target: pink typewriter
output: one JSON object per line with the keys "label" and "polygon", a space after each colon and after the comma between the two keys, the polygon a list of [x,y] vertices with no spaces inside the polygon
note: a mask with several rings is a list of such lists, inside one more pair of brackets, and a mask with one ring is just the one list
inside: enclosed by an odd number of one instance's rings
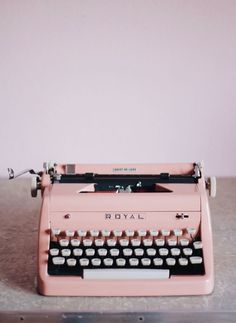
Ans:
{"label": "pink typewriter", "polygon": [[[36,196],[40,188],[42,195],[42,203],[39,228],[38,259],[38,291],[44,295],[93,296],[145,296],[168,295],[189,295],[208,294],[212,292],[214,283],[212,233],[207,191],[213,197],[216,192],[216,184],[214,176],[205,180],[201,163],[114,165],[58,164],[44,163],[44,171],[36,173],[32,170],[32,196]],[[13,170],[9,168],[10,178],[16,177]]]}

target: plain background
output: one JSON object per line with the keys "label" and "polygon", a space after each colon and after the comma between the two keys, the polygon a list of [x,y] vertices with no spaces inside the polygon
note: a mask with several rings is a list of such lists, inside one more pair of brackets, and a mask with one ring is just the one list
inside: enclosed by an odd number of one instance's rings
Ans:
{"label": "plain background", "polygon": [[158,162],[205,161],[207,173],[222,176],[236,175],[235,129],[236,109],[236,0],[191,1],[111,0],[88,1],[70,0],[33,0],[0,0],[0,107],[1,111],[0,138],[0,175],[5,176],[8,165],[18,170],[30,167],[41,170],[43,161],[98,163],[123,162],[127,163]]}

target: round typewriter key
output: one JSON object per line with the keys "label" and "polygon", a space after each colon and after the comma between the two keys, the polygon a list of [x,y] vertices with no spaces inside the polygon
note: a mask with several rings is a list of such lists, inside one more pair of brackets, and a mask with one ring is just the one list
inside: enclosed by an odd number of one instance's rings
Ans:
{"label": "round typewriter key", "polygon": [[163,239],[155,239],[155,244],[158,246],[164,246],[165,244],[165,240]]}
{"label": "round typewriter key", "polygon": [[202,262],[202,257],[196,256],[192,256],[194,257],[190,257],[190,260],[191,264],[201,264]]}
{"label": "round typewriter key", "polygon": [[131,256],[132,254],[132,249],[128,248],[124,248],[123,251],[124,256]]}
{"label": "round typewriter key", "polygon": [[111,258],[105,258],[103,261],[105,266],[112,266],[113,264],[113,259]]}
{"label": "round typewriter key", "polygon": [[83,250],[79,248],[75,248],[73,251],[73,255],[76,256],[81,256],[83,254]]}
{"label": "round typewriter key", "polygon": [[126,260],[122,258],[117,258],[116,261],[117,266],[125,266],[126,262]]}
{"label": "round typewriter key", "polygon": [[155,256],[156,254],[156,249],[152,248],[148,248],[146,251],[149,257],[150,256]]}
{"label": "round typewriter key", "polygon": [[139,229],[141,230],[138,230],[138,236],[142,236],[140,237],[146,236],[147,232],[147,231],[143,229]]}
{"label": "round typewriter key", "polygon": [[113,232],[114,236],[118,237],[122,236],[122,230],[118,229],[117,229],[113,230]]}
{"label": "round typewriter key", "polygon": [[76,247],[80,245],[80,240],[76,239],[72,239],[71,241],[71,245],[74,247]]}
{"label": "round typewriter key", "polygon": [[178,260],[180,265],[183,266],[187,266],[188,264],[188,259],[184,258],[179,258],[179,260]]}
{"label": "round typewriter key", "polygon": [[119,254],[119,249],[113,248],[109,250],[111,251],[110,252],[111,256],[118,256]]}
{"label": "round typewriter key", "polygon": [[105,229],[103,230],[102,231],[102,236],[106,237],[110,236],[110,232],[111,234],[110,230]]}
{"label": "round typewriter key", "polygon": [[127,239],[120,239],[119,242],[120,245],[123,246],[128,246],[129,244],[129,240]]}
{"label": "round typewriter key", "polygon": [[81,229],[77,230],[77,232],[78,236],[83,237],[85,237],[87,233],[87,231],[82,229]]}
{"label": "round typewriter key", "polygon": [[89,259],[85,258],[80,258],[79,262],[81,266],[84,266],[82,267],[87,266],[89,265]]}
{"label": "round typewriter key", "polygon": [[99,234],[99,230],[98,230],[92,229],[94,230],[90,230],[90,235],[93,237],[97,237]]}
{"label": "round typewriter key", "polygon": [[103,246],[104,244],[104,240],[102,239],[95,239],[94,243],[95,243],[96,246]]}
{"label": "round typewriter key", "polygon": [[177,240],[175,239],[168,239],[167,242],[169,246],[176,246],[177,244]]}
{"label": "round typewriter key", "polygon": [[140,248],[136,248],[135,250],[134,248],[134,252],[136,256],[143,256],[144,252],[144,250]]}
{"label": "round typewriter key", "polygon": [[151,262],[152,261],[148,258],[142,258],[141,261],[142,265],[145,266],[150,266]]}
{"label": "round typewriter key", "polygon": [[59,242],[60,246],[65,247],[67,247],[69,244],[69,240],[65,239],[60,239]]}
{"label": "round typewriter key", "polygon": [[101,259],[97,258],[93,258],[91,261],[93,266],[100,266],[101,264]]}
{"label": "round typewriter key", "polygon": [[163,259],[161,258],[154,258],[153,261],[154,265],[157,266],[162,266],[163,264]]}
{"label": "round typewriter key", "polygon": [[173,231],[175,236],[179,237],[180,236],[184,233],[183,232],[181,229],[174,229]]}
{"label": "round typewriter key", "polygon": [[194,251],[190,248],[183,248],[183,252],[185,256],[191,256],[193,252]]}
{"label": "round typewriter key", "polygon": [[83,239],[83,245],[87,247],[87,246],[91,246],[93,242],[93,240],[89,239]]}
{"label": "round typewriter key", "polygon": [[143,242],[144,246],[152,246],[153,242],[153,240],[151,239],[143,239]]}
{"label": "round typewriter key", "polygon": [[193,243],[194,249],[202,249],[202,242],[200,241],[196,241]]}
{"label": "round typewriter key", "polygon": [[71,255],[71,250],[69,249],[63,249],[62,248],[61,253],[63,257],[67,257]]}
{"label": "round typewriter key", "polygon": [[150,235],[154,237],[158,236],[159,231],[155,229],[151,229],[150,231]]}
{"label": "round typewriter key", "polygon": [[63,265],[65,262],[65,258],[63,257],[53,257],[52,260],[53,264],[56,265]]}
{"label": "round typewriter key", "polygon": [[70,258],[68,258],[66,262],[67,262],[67,265],[71,267],[75,266],[77,262],[76,259]]}
{"label": "round typewriter key", "polygon": [[73,231],[75,230],[71,230],[69,229],[65,231],[67,237],[73,237],[75,232]]}
{"label": "round typewriter key", "polygon": [[187,239],[180,239],[179,241],[181,246],[188,246],[189,244],[189,240]]}
{"label": "round typewriter key", "polygon": [[196,228],[187,228],[187,231],[189,235],[194,235],[196,232],[197,231]]}
{"label": "round typewriter key", "polygon": [[174,266],[176,264],[176,260],[173,258],[167,258],[166,261],[167,265],[170,266]]}
{"label": "round typewriter key", "polygon": [[125,232],[126,236],[130,237],[134,236],[134,230],[129,229],[125,230]]}
{"label": "round typewriter key", "polygon": [[130,258],[129,261],[130,266],[138,266],[139,262],[139,259],[135,258]]}
{"label": "round typewriter key", "polygon": [[108,246],[112,246],[112,247],[116,245],[117,241],[114,239],[107,239],[107,244]]}
{"label": "round typewriter key", "polygon": [[95,250],[91,248],[89,248],[85,250],[86,256],[94,256],[95,252]]}
{"label": "round typewriter key", "polygon": [[52,235],[56,235],[55,236],[60,234],[61,230],[57,228],[52,228],[51,231]]}
{"label": "round typewriter key", "polygon": [[170,234],[170,230],[166,229],[162,229],[161,232],[162,235],[165,236],[169,236]]}
{"label": "round typewriter key", "polygon": [[171,255],[174,256],[179,256],[180,254],[180,249],[178,248],[171,248]]}
{"label": "round typewriter key", "polygon": [[131,239],[131,245],[134,246],[140,246],[141,242],[141,240],[139,239]]}
{"label": "round typewriter key", "polygon": [[98,249],[98,252],[99,256],[106,256],[107,254],[107,249],[103,248],[99,248],[101,249]]}
{"label": "round typewriter key", "polygon": [[57,256],[59,253],[59,249],[53,248],[51,250],[50,248],[50,252],[49,250],[51,256]]}
{"label": "round typewriter key", "polygon": [[162,256],[164,256],[168,255],[168,249],[164,248],[160,248],[159,250],[159,254]]}

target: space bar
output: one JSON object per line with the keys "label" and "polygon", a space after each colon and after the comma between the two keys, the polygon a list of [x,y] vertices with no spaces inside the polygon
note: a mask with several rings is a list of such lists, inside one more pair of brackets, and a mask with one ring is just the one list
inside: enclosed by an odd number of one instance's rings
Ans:
{"label": "space bar", "polygon": [[142,279],[146,280],[151,279],[165,279],[169,278],[169,274],[170,274],[168,269],[84,269],[83,272],[83,278],[89,280],[104,280],[102,279],[109,280],[123,280],[127,279],[129,280]]}

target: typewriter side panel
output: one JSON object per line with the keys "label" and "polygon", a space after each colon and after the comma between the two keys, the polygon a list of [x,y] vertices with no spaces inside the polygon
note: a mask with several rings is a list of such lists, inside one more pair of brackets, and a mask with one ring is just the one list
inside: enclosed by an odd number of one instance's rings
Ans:
{"label": "typewriter side panel", "polygon": [[49,194],[48,189],[47,187],[44,191],[42,198],[42,202],[40,214],[39,232],[38,235],[38,273],[37,271],[38,277],[37,276],[38,286],[38,292],[43,295],[47,295],[47,284],[48,276],[47,272],[48,254],[47,252],[49,244],[50,239],[49,230]]}

